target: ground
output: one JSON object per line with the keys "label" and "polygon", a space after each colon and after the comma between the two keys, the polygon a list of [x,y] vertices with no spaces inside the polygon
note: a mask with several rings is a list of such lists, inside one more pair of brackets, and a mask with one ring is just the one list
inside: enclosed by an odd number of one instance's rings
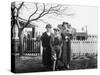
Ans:
{"label": "ground", "polygon": [[[30,72],[38,72],[51,71],[50,69],[44,67],[42,63],[42,59],[41,56],[34,57],[30,56],[26,56],[22,57],[16,56],[15,59],[15,65],[16,63],[15,68],[17,73],[21,73],[25,72],[23,73]],[[71,61],[69,70],[84,69],[92,69],[97,68],[97,62],[96,58],[76,58],[78,59],[74,59]],[[65,69],[60,69],[63,70],[67,70]]]}

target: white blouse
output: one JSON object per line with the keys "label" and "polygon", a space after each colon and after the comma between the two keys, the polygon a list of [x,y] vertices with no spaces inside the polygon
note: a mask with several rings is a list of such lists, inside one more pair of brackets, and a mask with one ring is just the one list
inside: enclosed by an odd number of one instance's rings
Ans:
{"label": "white blouse", "polygon": [[47,32],[47,35],[50,36],[51,34],[51,32]]}

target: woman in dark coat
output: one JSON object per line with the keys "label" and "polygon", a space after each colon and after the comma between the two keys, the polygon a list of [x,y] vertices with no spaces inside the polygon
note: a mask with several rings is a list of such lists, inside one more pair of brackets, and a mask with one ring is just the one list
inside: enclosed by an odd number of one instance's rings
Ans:
{"label": "woman in dark coat", "polygon": [[43,50],[42,58],[42,62],[44,66],[51,68],[52,66],[51,53],[50,40],[52,35],[51,30],[51,25],[49,23],[47,26],[46,24],[46,29],[47,31],[43,33],[41,37]]}
{"label": "woman in dark coat", "polygon": [[67,22],[63,22],[63,25],[61,25],[65,27],[65,31],[64,29],[61,34],[63,41],[62,54],[61,59],[64,64],[65,68],[67,68],[68,70],[71,58],[71,41],[70,40],[72,39],[72,35],[67,28],[68,24]]}

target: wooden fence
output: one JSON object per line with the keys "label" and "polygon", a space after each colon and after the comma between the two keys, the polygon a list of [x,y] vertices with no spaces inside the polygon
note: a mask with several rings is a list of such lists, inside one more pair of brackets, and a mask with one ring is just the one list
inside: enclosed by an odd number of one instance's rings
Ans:
{"label": "wooden fence", "polygon": [[[23,39],[23,45],[24,55],[38,56],[41,54],[40,50],[41,52],[40,46],[41,48],[41,41],[40,40],[28,39]],[[19,40],[14,40],[13,38],[12,45],[12,53],[16,53],[14,54],[19,55],[19,49],[20,51],[19,47],[20,49]],[[14,50],[15,50],[15,51],[14,52]]]}
{"label": "wooden fence", "polygon": [[30,55],[39,56],[41,53],[41,48],[40,50],[41,45],[41,41],[39,40],[29,39],[27,39],[23,41],[23,44],[24,52],[26,55]]}
{"label": "wooden fence", "polygon": [[[97,40],[88,40],[90,39],[84,40],[73,40],[75,39],[71,40],[71,49],[72,55],[75,54],[79,55],[83,55],[87,53],[92,54],[97,54]],[[40,40],[28,39],[24,39],[23,42],[24,54],[26,55],[30,55],[37,56],[41,55],[42,49],[41,50],[42,45],[41,47],[41,41]],[[15,42],[15,45],[12,44],[12,46],[15,48],[12,50],[16,50],[16,54],[20,53],[19,52],[19,42],[17,39]]]}
{"label": "wooden fence", "polygon": [[98,50],[97,45],[98,47],[97,42],[97,40],[92,40],[86,39],[88,40],[71,40],[71,48],[72,54],[82,55],[89,54],[95,54],[96,56],[97,52],[97,48]]}

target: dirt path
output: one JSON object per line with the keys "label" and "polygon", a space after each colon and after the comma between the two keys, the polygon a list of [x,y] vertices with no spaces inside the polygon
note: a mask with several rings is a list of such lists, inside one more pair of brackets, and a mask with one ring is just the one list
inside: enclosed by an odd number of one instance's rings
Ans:
{"label": "dirt path", "polygon": [[[30,72],[40,72],[49,71],[51,70],[43,66],[42,61],[42,60],[41,56],[35,57],[28,57],[26,56],[21,58],[17,56],[16,59],[15,64],[16,62],[16,71],[17,73]],[[71,61],[70,68],[70,70],[83,69],[96,68],[97,66],[97,60],[95,59],[90,60],[89,58],[89,60],[83,59],[80,60],[79,59]]]}

